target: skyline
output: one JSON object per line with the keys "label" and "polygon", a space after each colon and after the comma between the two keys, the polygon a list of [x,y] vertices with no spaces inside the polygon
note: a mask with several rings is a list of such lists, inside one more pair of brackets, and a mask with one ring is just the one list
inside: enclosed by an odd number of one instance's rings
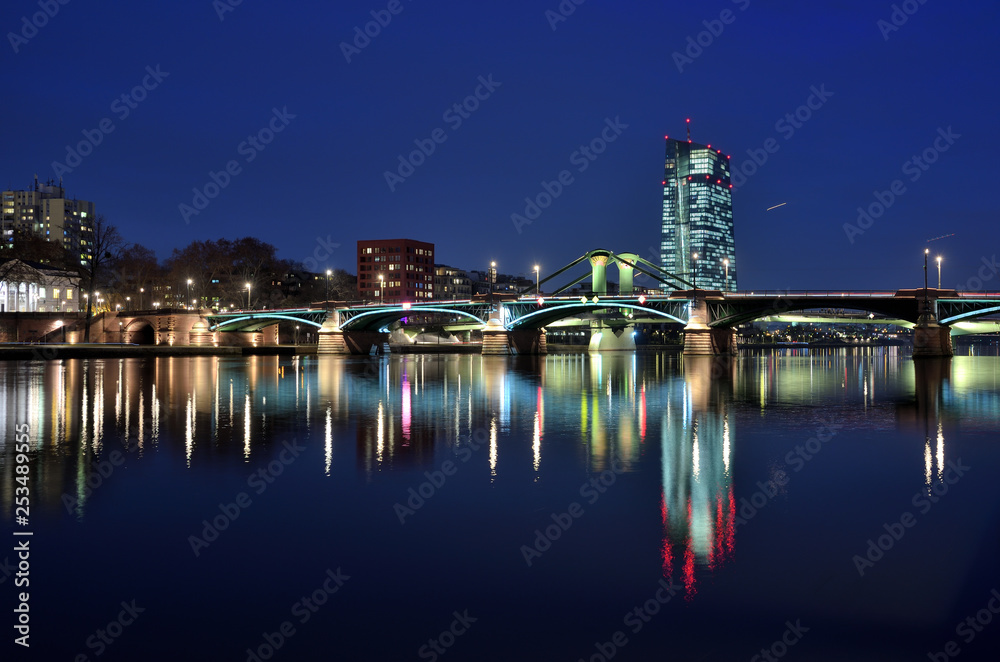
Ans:
{"label": "skyline", "polygon": [[[439,262],[474,271],[495,260],[503,273],[530,275],[536,263],[545,275],[595,247],[649,257],[659,238],[663,135],[681,135],[689,116],[693,141],[720,145],[732,156],[734,225],[740,252],[740,289],[878,289],[920,287],[924,247],[943,257],[943,286],[996,285],[989,165],[971,168],[996,148],[997,132],[985,128],[995,98],[990,65],[998,9],[985,2],[966,3],[960,11],[929,2],[893,22],[893,7],[852,2],[835,9],[781,3],[777,9],[746,0],[672,9],[583,3],[564,16],[558,7],[521,2],[486,8],[451,3],[431,10],[412,3],[344,3],[336,7],[304,2],[291,12],[251,4],[177,7],[165,16],[146,6],[98,7],[64,4],[27,38],[39,4],[19,1],[0,11],[5,84],[21,103],[8,105],[3,131],[7,162],[0,185],[17,189],[61,175],[68,194],[91,201],[128,239],[154,248],[161,260],[190,241],[252,235],[279,247],[279,257],[303,261],[337,243],[325,267],[352,270],[356,240],[404,237],[435,243]],[[518,225],[513,216],[529,217],[528,200],[542,201],[553,198],[530,223]]]}

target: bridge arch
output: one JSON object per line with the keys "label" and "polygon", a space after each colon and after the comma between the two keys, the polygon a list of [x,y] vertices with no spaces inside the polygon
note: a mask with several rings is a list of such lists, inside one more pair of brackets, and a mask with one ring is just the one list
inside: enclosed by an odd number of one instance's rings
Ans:
{"label": "bridge arch", "polygon": [[872,313],[912,324],[918,322],[918,311],[912,300],[889,297],[842,298],[832,297],[827,301],[819,302],[815,299],[800,298],[793,296],[769,298],[749,306],[744,302],[709,302],[710,320],[709,327],[731,327],[791,312],[828,309]]}
{"label": "bridge arch", "polygon": [[397,307],[388,308],[384,307],[368,311],[357,313],[341,324],[341,331],[377,331],[406,317],[428,313],[437,313],[468,318],[480,324],[486,325],[486,320],[473,312],[457,308],[431,306]]}
{"label": "bridge arch", "polygon": [[949,325],[955,322],[962,321],[967,321],[988,315],[1000,313],[1000,305],[994,305],[976,310],[969,310],[951,315],[938,320],[941,325]]}
{"label": "bridge arch", "polygon": [[310,311],[290,312],[276,311],[272,312],[257,312],[242,314],[238,314],[234,316],[212,315],[207,317],[210,323],[209,331],[259,331],[264,328],[280,322],[289,322],[310,325],[317,328],[321,328],[323,324],[321,317],[325,319],[326,311]]}
{"label": "bridge arch", "polygon": [[133,318],[125,324],[123,330],[125,334],[124,342],[142,345],[152,345],[156,344],[157,325],[151,320],[147,318],[141,317],[139,318]]}
{"label": "bridge arch", "polygon": [[662,310],[642,304],[609,301],[605,300],[596,302],[590,301],[566,302],[540,308],[520,315],[506,325],[508,329],[539,329],[561,319],[597,310],[618,309],[625,309],[659,318],[668,321],[686,325],[689,321],[677,315],[680,311],[676,303],[672,310]]}

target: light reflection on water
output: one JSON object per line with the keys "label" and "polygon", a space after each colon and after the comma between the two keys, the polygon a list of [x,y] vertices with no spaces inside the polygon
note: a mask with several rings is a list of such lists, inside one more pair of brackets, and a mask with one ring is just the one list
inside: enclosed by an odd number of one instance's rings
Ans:
{"label": "light reflection on water", "polygon": [[[515,358],[467,356],[172,358],[0,364],[0,415],[7,428],[26,421],[31,427],[34,518],[39,521],[67,518],[62,499],[68,493],[76,503],[71,517],[81,524],[100,522],[121,507],[91,496],[87,484],[95,463],[116,450],[131,449],[128,462],[142,465],[166,458],[165,490],[192,484],[203,490],[228,472],[242,474],[264,465],[291,436],[317,452],[303,455],[306,477],[267,494],[275,513],[304,501],[324,520],[346,527],[338,508],[355,505],[368,516],[381,507],[390,525],[398,526],[390,505],[463,448],[477,449],[444,499],[469,500],[484,518],[509,518],[505,524],[480,530],[502,553],[531,538],[531,531],[578,496],[572,488],[614,469],[631,475],[628,504],[611,495],[587,511],[586,527],[606,516],[625,521],[655,575],[677,580],[688,604],[700,605],[715,576],[740,577],[740,590],[725,597],[739,600],[744,586],[753,586],[753,564],[764,564],[753,538],[776,535],[766,517],[745,529],[738,525],[742,505],[777,468],[792,472],[787,456],[827,420],[843,429],[836,442],[856,451],[866,435],[894,434],[884,447],[865,447],[882,460],[873,482],[899,485],[904,497],[940,483],[964,433],[995,432],[1000,411],[1000,358],[968,355],[949,360],[913,362],[892,348],[865,351],[749,353],[735,360],[683,359],[675,355],[559,355]],[[847,480],[866,463],[832,449],[792,481],[796,499],[808,491],[804,478],[817,485],[843,474]],[[577,545],[581,553],[605,554],[620,542],[588,539],[582,528],[559,542],[559,554]],[[406,532],[452,525],[449,514],[427,506]],[[859,520],[857,529],[838,533],[856,552],[879,527]],[[0,499],[7,522],[13,516],[13,472],[0,472]],[[375,518],[364,529],[373,551],[396,534]],[[788,504],[810,514],[827,512],[829,491]],[[253,512],[264,535],[281,521],[263,506]],[[781,526],[802,527],[805,536],[821,535],[826,524],[781,520]],[[198,499],[192,514],[184,513],[182,526],[198,522],[205,511]],[[1,457],[5,467],[13,464],[13,445],[4,440]],[[126,480],[126,499],[149,498]],[[437,557],[450,543],[427,543]],[[317,493],[342,499],[310,502]],[[489,502],[489,493],[503,494],[504,502]],[[567,575],[564,591],[577,580]],[[785,505],[767,506],[776,515]]]}
{"label": "light reflection on water", "polygon": [[[725,562],[734,549],[732,453],[740,438],[732,405],[754,403],[762,411],[778,406],[823,406],[858,403],[872,426],[896,424],[877,408],[892,404],[896,419],[924,427],[924,483],[941,478],[946,457],[942,409],[976,420],[994,418],[999,410],[994,357],[963,357],[941,362],[910,362],[890,348],[862,354],[789,352],[749,355],[732,362],[661,355],[559,355],[512,360],[473,356],[400,356],[387,359],[324,357],[183,358],[98,360],[9,365],[1,372],[3,418],[30,423],[43,485],[39,498],[52,504],[71,481],[82,509],[86,502],[83,481],[92,462],[102,456],[105,444],[133,441],[140,456],[151,451],[177,453],[180,447],[159,448],[163,439],[181,440],[186,466],[195,467],[211,458],[249,463],[271,443],[275,426],[322,430],[325,474],[330,475],[335,445],[347,442],[343,432],[354,430],[356,466],[361,473],[430,468],[478,432],[488,437],[489,480],[494,482],[513,469],[503,456],[513,428],[530,428],[530,465],[521,468],[540,480],[556,461],[582,464],[587,472],[599,474],[617,460],[626,471],[636,470],[646,452],[653,417],[659,420],[663,483],[664,571],[669,573],[678,558],[691,578],[693,565],[714,566]],[[550,450],[551,435],[578,440]],[[5,480],[2,499],[9,505],[13,487]]]}

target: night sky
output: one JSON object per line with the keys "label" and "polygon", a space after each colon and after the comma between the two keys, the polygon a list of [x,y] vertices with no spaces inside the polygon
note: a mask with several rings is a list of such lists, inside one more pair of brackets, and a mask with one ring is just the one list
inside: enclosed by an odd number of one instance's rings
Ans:
{"label": "night sky", "polygon": [[[326,2],[194,1],[176,3],[49,1],[59,11],[51,18],[41,15],[38,0],[9,0],[0,8],[3,153],[0,186],[18,188],[62,174],[69,195],[89,200],[132,241],[154,248],[161,259],[193,240],[255,236],[278,246],[281,258],[323,258],[328,243],[340,244],[315,265],[354,270],[357,239],[407,237],[436,243],[437,262],[475,270],[496,259],[501,272],[529,275],[537,262],[545,275],[593,247],[650,256],[658,241],[665,134],[680,138],[690,116],[693,139],[730,153],[734,171],[754,169],[748,149],[768,159],[733,190],[739,289],[866,289],[922,286],[923,251],[943,257],[945,286],[955,287],[989,274],[982,288],[1000,290],[993,264],[997,250],[996,203],[998,4],[987,0],[948,2],[937,0],[893,2],[777,2],[726,0],[698,3],[581,2],[539,2],[420,2],[379,0]],[[518,232],[511,219],[566,169],[573,179],[541,214]],[[859,233],[844,231],[897,180],[895,199]],[[196,214],[182,212],[232,160],[228,183]],[[418,149],[415,140],[435,151],[399,180],[399,157]],[[575,153],[603,133],[616,139],[592,160]],[[374,12],[386,25],[354,41]],[[66,151],[100,135],[79,162]],[[244,142],[264,129],[266,144]],[[452,109],[470,96],[471,113]],[[140,101],[120,98],[138,86]],[[926,151],[933,164],[912,163]]]}

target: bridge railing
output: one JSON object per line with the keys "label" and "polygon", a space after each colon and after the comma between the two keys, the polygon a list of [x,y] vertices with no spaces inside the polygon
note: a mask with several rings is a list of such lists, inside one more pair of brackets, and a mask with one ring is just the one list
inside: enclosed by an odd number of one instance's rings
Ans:
{"label": "bridge railing", "polygon": [[827,298],[868,297],[872,298],[891,297],[896,296],[896,290],[887,291],[877,290],[764,290],[753,290],[751,291],[743,291],[725,292],[725,296],[756,297],[822,297]]}
{"label": "bridge railing", "polygon": [[[828,298],[859,297],[892,297],[896,295],[896,291],[877,291],[873,290],[865,291],[854,290],[850,291],[837,290],[831,291],[803,290],[750,290],[742,291],[723,292],[724,296],[753,297],[779,297],[783,296],[794,297],[812,296]],[[660,300],[669,298],[671,293],[655,293],[657,294],[605,295],[597,295],[600,300],[634,300],[642,296],[648,299]],[[594,295],[579,294],[567,296],[541,296],[546,301],[579,301],[583,296],[590,300]],[[522,297],[519,301],[525,302],[537,300],[538,295]]]}

